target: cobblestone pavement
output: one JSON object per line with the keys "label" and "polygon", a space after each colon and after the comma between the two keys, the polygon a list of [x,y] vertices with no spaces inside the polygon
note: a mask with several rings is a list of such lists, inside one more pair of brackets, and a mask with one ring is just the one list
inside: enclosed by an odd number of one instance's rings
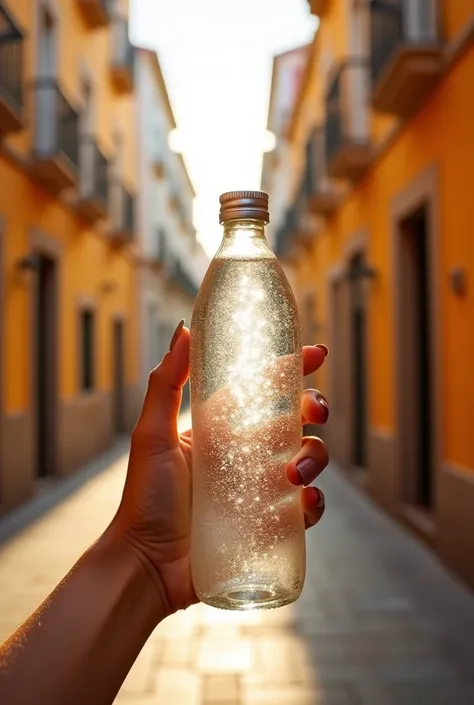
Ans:
{"label": "cobblestone pavement", "polygon": [[[123,705],[474,705],[474,597],[451,577],[434,557],[375,508],[334,469],[322,480],[328,507],[323,523],[308,535],[308,574],[303,596],[293,606],[268,612],[230,613],[199,606],[168,619],[155,630],[130,673],[116,701]],[[0,553],[0,640],[16,627],[42,600],[105,526],[117,506],[126,468],[126,458],[120,459],[3,547]]]}

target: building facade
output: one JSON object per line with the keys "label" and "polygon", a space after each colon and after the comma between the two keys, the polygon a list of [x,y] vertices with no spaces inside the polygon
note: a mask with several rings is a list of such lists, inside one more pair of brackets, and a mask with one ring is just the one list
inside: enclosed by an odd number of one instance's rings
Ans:
{"label": "building facade", "polygon": [[[202,276],[202,249],[196,238],[196,232],[193,223],[193,203],[195,195],[182,155],[172,151],[169,145],[170,133],[177,127],[157,55],[154,51],[139,48],[137,52],[136,73],[139,131],[139,265],[139,293],[141,329],[141,382],[144,389],[150,370],[157,365],[169,348],[170,339],[179,321],[184,318],[190,324],[193,304]],[[188,393],[186,389],[184,403],[188,402]]]}
{"label": "building facade", "polygon": [[[279,255],[292,267],[302,318],[316,340],[328,343],[332,351],[317,381],[332,403],[327,437],[333,457],[381,506],[425,539],[450,567],[474,586],[474,555],[470,538],[474,533],[474,447],[470,422],[474,411],[474,376],[469,368],[474,349],[474,295],[472,289],[474,248],[468,234],[474,214],[470,155],[474,120],[474,3],[470,0],[373,0],[367,3],[344,0],[312,0],[308,5],[320,17],[302,83],[284,138],[293,187],[286,212],[278,224]],[[272,192],[272,173],[264,177]]]}
{"label": "building facade", "polygon": [[41,481],[66,475],[108,447],[116,434],[131,428],[136,418],[140,396],[135,247],[136,139],[134,92],[134,51],[128,39],[128,3],[94,0],[7,0],[0,2],[0,505],[2,513],[31,496]]}

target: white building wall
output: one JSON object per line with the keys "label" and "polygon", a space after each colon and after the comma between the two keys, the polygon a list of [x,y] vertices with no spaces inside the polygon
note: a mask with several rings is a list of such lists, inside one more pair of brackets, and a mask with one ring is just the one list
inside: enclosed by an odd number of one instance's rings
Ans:
{"label": "white building wall", "polygon": [[[158,364],[169,348],[170,339],[179,321],[184,318],[189,326],[192,314],[193,300],[180,288],[172,274],[177,260],[198,286],[203,273],[193,266],[193,258],[200,249],[196,242],[192,218],[194,193],[187,177],[181,158],[170,150],[168,141],[170,132],[174,127],[166,102],[148,51],[139,49],[136,63],[137,81],[137,102],[139,114],[140,140],[139,169],[140,180],[139,197],[140,231],[139,244],[141,264],[140,273],[140,318],[142,329],[142,351],[141,362],[143,387],[145,386],[150,370]],[[171,204],[173,193],[179,199],[187,216],[185,225],[183,225],[179,210]],[[166,256],[164,262],[159,263],[160,233],[163,233]],[[155,163],[160,160],[163,164],[162,175],[158,176],[155,170]]]}

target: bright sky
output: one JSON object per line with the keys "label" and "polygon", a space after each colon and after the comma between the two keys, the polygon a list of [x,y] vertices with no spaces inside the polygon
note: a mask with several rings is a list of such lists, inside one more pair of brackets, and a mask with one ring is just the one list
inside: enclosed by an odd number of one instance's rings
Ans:
{"label": "bright sky", "polygon": [[315,23],[306,0],[181,0],[132,0],[132,17],[131,36],[134,43],[157,50],[179,129],[179,142],[197,193],[195,208],[195,222],[200,240],[209,255],[213,255],[220,241],[221,232],[218,222],[218,195],[227,190],[254,189],[260,186],[262,148],[264,143],[273,55],[307,42],[314,32]]}

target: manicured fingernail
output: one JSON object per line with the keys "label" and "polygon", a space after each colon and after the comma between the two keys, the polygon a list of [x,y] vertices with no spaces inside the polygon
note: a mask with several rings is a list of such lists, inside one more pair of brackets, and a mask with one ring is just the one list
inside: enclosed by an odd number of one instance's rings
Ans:
{"label": "manicured fingernail", "polygon": [[296,466],[302,480],[302,485],[308,485],[312,482],[315,477],[317,473],[317,467],[315,461],[311,458],[304,458],[298,462]]}
{"label": "manicured fingernail", "polygon": [[314,490],[317,497],[316,508],[321,508],[325,506],[325,497],[322,491],[315,487],[313,487],[313,491]]}
{"label": "manicured fingernail", "polygon": [[326,358],[328,356],[329,352],[329,350],[327,346],[323,344],[318,344],[314,346],[322,350]]}
{"label": "manicured fingernail", "polygon": [[329,406],[327,401],[325,397],[321,394],[317,394],[317,396],[316,397],[318,402],[327,412],[329,415]]}
{"label": "manicured fingernail", "polygon": [[179,323],[172,337],[170,344],[169,350],[172,351],[180,335],[184,325],[185,321],[183,318]]}

